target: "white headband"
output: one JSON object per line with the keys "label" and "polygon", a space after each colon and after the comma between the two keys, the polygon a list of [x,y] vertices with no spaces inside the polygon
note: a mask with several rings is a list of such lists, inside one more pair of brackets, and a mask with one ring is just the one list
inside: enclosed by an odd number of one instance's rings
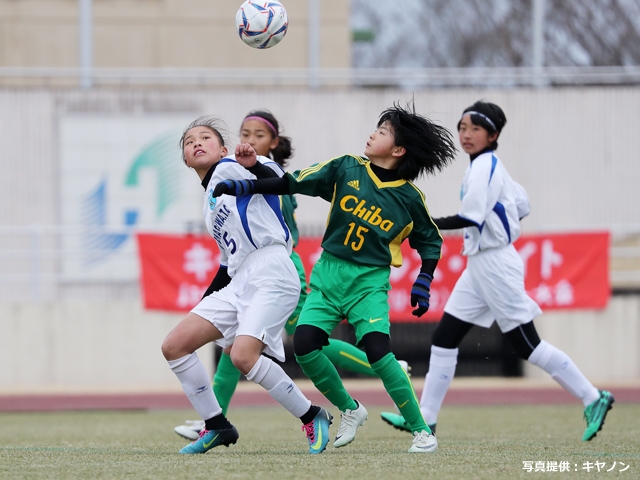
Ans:
{"label": "white headband", "polygon": [[498,131],[493,121],[487,116],[479,112],[475,111],[467,111],[463,113],[463,116],[467,114],[474,114],[479,116],[486,120],[492,127],[496,132]]}

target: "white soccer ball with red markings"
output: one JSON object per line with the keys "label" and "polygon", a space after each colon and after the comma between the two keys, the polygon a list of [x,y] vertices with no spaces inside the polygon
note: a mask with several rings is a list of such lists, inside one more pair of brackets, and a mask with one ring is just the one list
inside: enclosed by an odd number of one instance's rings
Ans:
{"label": "white soccer ball with red markings", "polygon": [[269,48],[278,44],[285,37],[288,27],[288,20],[287,13],[283,5],[277,1],[267,1],[247,0],[239,8],[236,15],[236,26],[241,40],[248,45],[254,48],[261,49]]}

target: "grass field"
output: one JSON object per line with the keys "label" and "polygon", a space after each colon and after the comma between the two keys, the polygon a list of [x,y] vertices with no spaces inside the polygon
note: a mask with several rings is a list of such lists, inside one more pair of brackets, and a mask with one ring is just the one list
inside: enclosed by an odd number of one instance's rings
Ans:
{"label": "grass field", "polygon": [[[407,454],[412,439],[409,434],[392,429],[378,418],[381,408],[369,408],[369,419],[352,444],[340,449],[329,446],[321,456],[310,456],[297,420],[279,407],[245,407],[233,409],[229,417],[241,432],[237,445],[216,448],[203,455],[178,455],[178,450],[188,442],[173,434],[172,427],[194,417],[192,410],[154,411],[107,411],[51,413],[0,413],[0,479],[333,479],[491,479],[536,478],[640,478],[640,404],[616,404],[609,414],[604,428],[592,442],[580,442],[584,426],[579,405],[447,406],[441,413],[438,426],[439,451],[434,454]],[[568,462],[569,471],[546,472],[548,462]],[[524,461],[543,463],[545,471],[525,471]],[[330,432],[334,436],[339,422],[336,418]],[[589,472],[584,468],[590,464],[595,465]]]}

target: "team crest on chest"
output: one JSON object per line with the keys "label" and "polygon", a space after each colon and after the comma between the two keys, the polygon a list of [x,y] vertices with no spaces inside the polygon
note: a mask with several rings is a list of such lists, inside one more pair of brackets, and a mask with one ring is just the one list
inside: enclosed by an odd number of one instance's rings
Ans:
{"label": "team crest on chest", "polygon": [[216,197],[213,197],[213,190],[210,190],[209,193],[208,201],[210,210],[212,211],[215,209],[216,203]]}

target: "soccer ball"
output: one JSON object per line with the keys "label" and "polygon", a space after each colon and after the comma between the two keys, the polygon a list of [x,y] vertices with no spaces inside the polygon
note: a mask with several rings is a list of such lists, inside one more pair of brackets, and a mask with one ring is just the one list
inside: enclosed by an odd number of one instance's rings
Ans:
{"label": "soccer ball", "polygon": [[272,47],[279,43],[284,37],[287,31],[288,25],[288,20],[287,13],[283,5],[279,2],[274,0],[272,1],[247,0],[241,5],[236,14],[236,26],[241,40],[248,45],[254,48],[263,49]]}

